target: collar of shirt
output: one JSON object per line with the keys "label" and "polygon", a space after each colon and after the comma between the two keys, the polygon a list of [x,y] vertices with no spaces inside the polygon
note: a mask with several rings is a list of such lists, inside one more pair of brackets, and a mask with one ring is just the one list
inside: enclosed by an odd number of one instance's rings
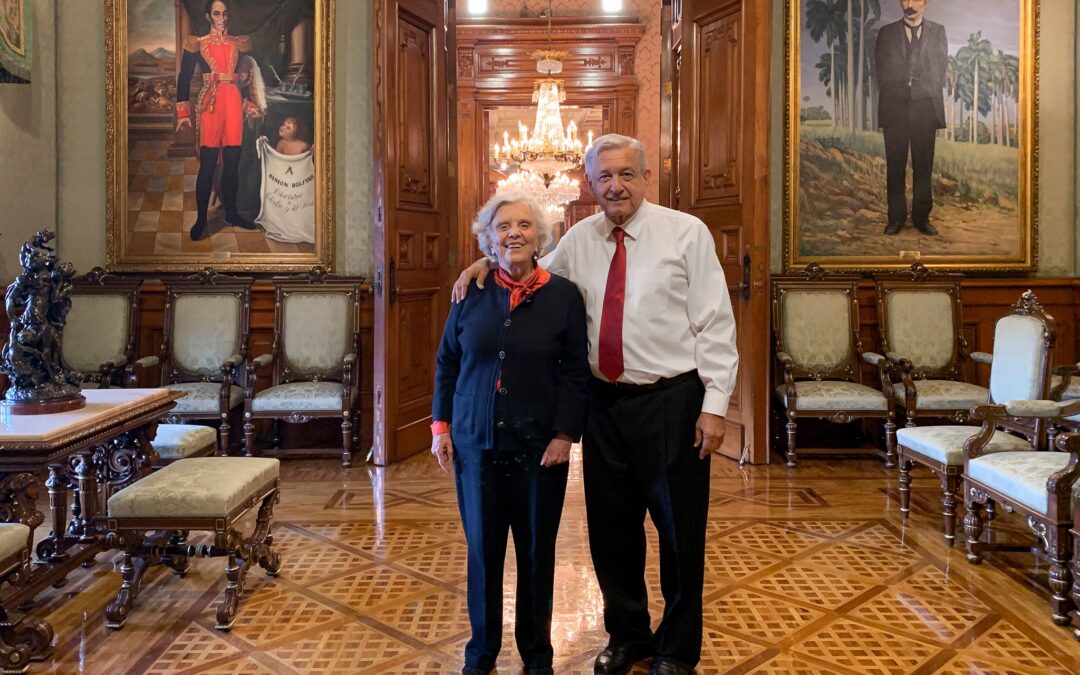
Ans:
{"label": "collar of shirt", "polygon": [[911,31],[920,31],[923,24],[922,20],[916,24],[911,23],[904,17],[903,22],[910,36]]}
{"label": "collar of shirt", "polygon": [[637,210],[633,213],[629,219],[620,226],[615,224],[604,215],[602,222],[607,234],[608,240],[613,240],[613,230],[617,227],[622,227],[626,234],[630,239],[635,240],[639,238],[643,224],[646,219],[646,212],[650,205],[648,201],[643,199]]}

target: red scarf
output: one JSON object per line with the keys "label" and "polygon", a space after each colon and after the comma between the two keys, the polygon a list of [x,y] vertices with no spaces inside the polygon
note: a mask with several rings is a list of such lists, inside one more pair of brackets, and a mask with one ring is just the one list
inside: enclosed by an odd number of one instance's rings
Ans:
{"label": "red scarf", "polygon": [[495,273],[495,280],[498,286],[510,290],[510,306],[511,312],[526,299],[530,297],[541,287],[550,280],[550,272],[538,266],[534,273],[527,281],[521,282],[516,281],[504,270],[500,266]]}

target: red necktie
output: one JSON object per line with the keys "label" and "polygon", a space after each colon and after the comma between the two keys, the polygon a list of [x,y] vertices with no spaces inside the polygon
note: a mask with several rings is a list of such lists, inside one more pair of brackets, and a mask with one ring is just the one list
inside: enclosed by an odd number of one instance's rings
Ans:
{"label": "red necktie", "polygon": [[599,370],[610,382],[615,382],[624,371],[623,348],[623,323],[626,275],[626,251],[624,243],[625,231],[619,226],[612,231],[616,241],[616,248],[610,265],[603,306],[599,337]]}

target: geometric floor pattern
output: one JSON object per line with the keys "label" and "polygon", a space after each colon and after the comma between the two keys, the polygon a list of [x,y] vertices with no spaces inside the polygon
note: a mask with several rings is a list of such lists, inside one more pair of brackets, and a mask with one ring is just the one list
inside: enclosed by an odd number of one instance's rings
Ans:
{"label": "geometric floor pattern", "polygon": [[[207,225],[208,236],[192,242],[189,233],[197,217],[195,198],[195,184],[199,166],[197,158],[171,158],[167,155],[169,141],[137,140],[128,151],[128,191],[126,195],[128,214],[128,233],[125,249],[128,253],[139,255],[153,254],[162,255],[195,253],[216,255],[215,259],[227,260],[230,253],[314,253],[314,244],[281,242],[268,238],[262,228],[251,230],[231,226],[224,222],[216,201],[211,204]],[[242,214],[253,220],[257,213]]]}
{"label": "geometric floor pattern", "polygon": [[[898,517],[894,475],[872,460],[809,460],[793,471],[781,465],[742,468],[720,458],[713,461],[704,611],[705,633],[700,673],[1080,673],[1080,643],[1049,621],[1044,565],[1029,556],[989,556],[980,567],[967,564],[960,549],[947,549],[939,532],[932,478],[916,477],[912,518],[905,524]],[[214,631],[214,612],[223,587],[221,560],[196,560],[184,579],[153,569],[123,631],[106,631],[102,611],[119,583],[115,557],[102,556],[96,566],[73,574],[68,586],[41,594],[36,612],[46,612],[58,635],[55,656],[31,672],[202,673],[347,673],[416,675],[459,672],[469,629],[465,598],[465,547],[457,513],[453,482],[425,454],[386,469],[340,469],[334,461],[283,461],[283,493],[274,536],[284,562],[280,577],[269,580],[255,567],[231,633]],[[591,673],[593,657],[605,643],[600,596],[589,557],[578,452],[576,448],[557,551],[553,633],[557,673]],[[522,672],[512,639],[514,567],[512,550],[507,555],[504,640],[498,673]],[[653,617],[661,613],[655,538],[651,538],[648,577]],[[1001,532],[1022,541],[1025,533],[1001,513]]]}

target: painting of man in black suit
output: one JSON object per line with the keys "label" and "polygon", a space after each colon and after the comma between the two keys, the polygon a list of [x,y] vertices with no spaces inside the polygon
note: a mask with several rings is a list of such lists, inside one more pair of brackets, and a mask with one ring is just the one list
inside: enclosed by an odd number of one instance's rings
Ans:
{"label": "painting of man in black suit", "polygon": [[884,136],[887,182],[888,224],[884,232],[888,235],[897,235],[907,221],[906,177],[909,153],[911,158],[913,190],[910,213],[914,227],[926,236],[939,234],[928,218],[933,207],[932,178],[937,130],[947,127],[943,94],[948,57],[948,47],[945,26],[923,18],[930,0],[899,0],[904,16],[901,20],[880,27],[875,46],[875,75],[879,84],[878,120]]}

